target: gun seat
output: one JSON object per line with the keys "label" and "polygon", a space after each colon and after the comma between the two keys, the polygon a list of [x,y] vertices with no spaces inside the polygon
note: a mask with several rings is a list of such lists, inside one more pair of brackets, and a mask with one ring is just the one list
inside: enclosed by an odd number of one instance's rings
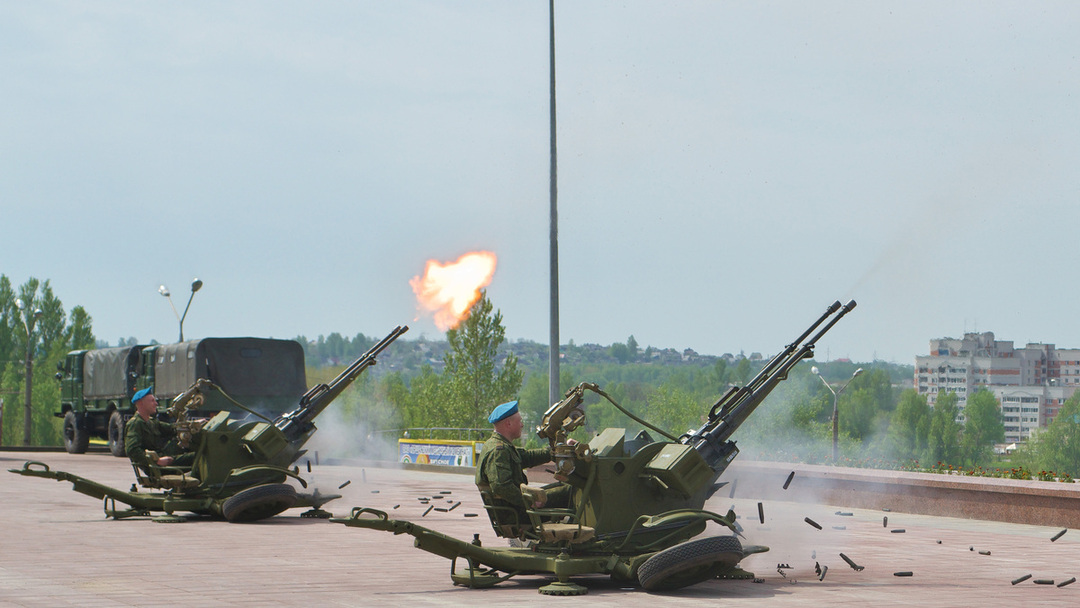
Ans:
{"label": "gun seat", "polygon": [[[191,475],[191,467],[171,466],[164,467],[152,464],[148,464],[143,468],[133,462],[132,464],[139,486],[157,489],[187,489],[197,487],[202,483],[198,478]],[[147,455],[150,462],[156,461],[158,457],[156,453],[148,450]]]}
{"label": "gun seat", "polygon": [[586,542],[596,537],[594,528],[571,522],[577,517],[571,509],[531,509],[526,511],[529,522],[522,522],[520,512],[513,507],[496,504],[490,490],[481,489],[480,493],[484,508],[488,513],[493,529],[497,536],[510,539],[533,540],[552,543],[563,542],[574,544]]}

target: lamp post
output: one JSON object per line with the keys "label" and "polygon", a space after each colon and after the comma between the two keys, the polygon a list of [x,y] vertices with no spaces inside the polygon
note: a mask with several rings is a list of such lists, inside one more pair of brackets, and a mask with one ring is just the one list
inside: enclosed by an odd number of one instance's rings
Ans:
{"label": "lamp post", "polygon": [[16,306],[20,312],[26,333],[25,386],[24,421],[24,429],[23,446],[30,446],[31,442],[32,418],[32,383],[33,349],[32,333],[38,319],[43,316],[43,311],[38,308],[29,313],[26,304],[20,299],[16,299]]}
{"label": "lamp post", "polygon": [[174,311],[179,323],[179,342],[183,342],[183,324],[191,304],[194,294],[202,287],[203,283],[199,278],[194,278],[191,287],[191,294],[184,311],[183,315],[180,315],[172,301],[170,292],[164,284],[160,285],[158,290],[160,294],[166,298]]}
{"label": "lamp post", "polygon": [[834,395],[834,404],[832,416],[832,455],[834,464],[838,461],[838,400],[839,396],[846,388],[854,378],[863,372],[862,368],[856,369],[850,379],[842,385],[839,391],[835,391],[821,375],[818,368],[815,366],[811,368],[812,373],[818,376],[826,387]]}

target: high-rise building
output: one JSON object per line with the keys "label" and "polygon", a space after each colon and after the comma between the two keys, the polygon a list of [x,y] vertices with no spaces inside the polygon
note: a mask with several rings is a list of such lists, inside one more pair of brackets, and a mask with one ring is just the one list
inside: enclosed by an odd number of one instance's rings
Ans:
{"label": "high-rise building", "polygon": [[962,339],[945,338],[930,340],[930,355],[916,357],[914,384],[919,394],[927,397],[928,404],[933,407],[939,394],[946,391],[956,393],[960,412],[958,419],[963,422],[963,410],[971,393],[981,387],[991,390],[1001,405],[1007,443],[1029,439],[1032,430],[1047,426],[1067,399],[1080,387],[1080,349],[1058,349],[1052,344],[1029,343],[1025,348],[1014,348],[1012,341],[997,341],[992,332],[978,333],[966,333]]}

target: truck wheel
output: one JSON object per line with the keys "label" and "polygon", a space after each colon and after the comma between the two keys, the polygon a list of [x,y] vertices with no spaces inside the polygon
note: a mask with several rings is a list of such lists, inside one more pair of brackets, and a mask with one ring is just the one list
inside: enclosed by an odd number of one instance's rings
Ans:
{"label": "truck wheel", "polygon": [[222,513],[229,522],[236,523],[256,521],[276,515],[286,510],[294,505],[297,499],[296,490],[288,484],[267,484],[246,489],[225,500],[222,506]]}
{"label": "truck wheel", "polygon": [[85,428],[81,427],[74,412],[69,410],[65,415],[63,425],[63,432],[66,452],[74,454],[81,454],[86,452],[89,444],[89,436]]}
{"label": "truck wheel", "polygon": [[646,591],[670,591],[698,583],[713,578],[724,570],[735,566],[744,556],[740,541],[735,536],[718,536],[688,541],[658,552],[643,563],[638,571],[638,581]]}
{"label": "truck wheel", "polygon": [[126,456],[125,445],[125,422],[122,414],[118,411],[114,411],[111,415],[109,419],[107,431],[108,445],[110,452],[117,457],[122,457]]}

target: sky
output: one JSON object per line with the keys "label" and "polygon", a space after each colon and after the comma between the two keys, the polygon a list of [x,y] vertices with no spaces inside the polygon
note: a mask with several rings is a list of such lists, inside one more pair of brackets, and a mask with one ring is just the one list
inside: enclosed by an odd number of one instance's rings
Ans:
{"label": "sky", "polygon": [[[556,2],[560,342],[611,344],[633,336],[641,346],[692,348],[702,354],[777,352],[838,299],[859,305],[819,343],[816,358],[907,363],[929,352],[929,339],[993,330],[998,339],[1080,348],[1076,231],[1080,218],[1080,4],[1073,2],[759,2],[627,2],[579,0]],[[157,287],[165,283],[182,313],[195,276],[204,281],[184,322],[185,339],[208,336],[384,335],[401,323],[413,327],[406,338],[443,338],[429,316],[419,316],[410,282],[429,260],[450,261],[471,250],[488,250],[499,257],[488,295],[502,314],[508,338],[549,342],[549,3],[530,1],[25,2],[0,0],[0,272],[18,286],[31,277],[48,280],[66,308],[86,307],[98,339],[176,340],[178,320]]]}

